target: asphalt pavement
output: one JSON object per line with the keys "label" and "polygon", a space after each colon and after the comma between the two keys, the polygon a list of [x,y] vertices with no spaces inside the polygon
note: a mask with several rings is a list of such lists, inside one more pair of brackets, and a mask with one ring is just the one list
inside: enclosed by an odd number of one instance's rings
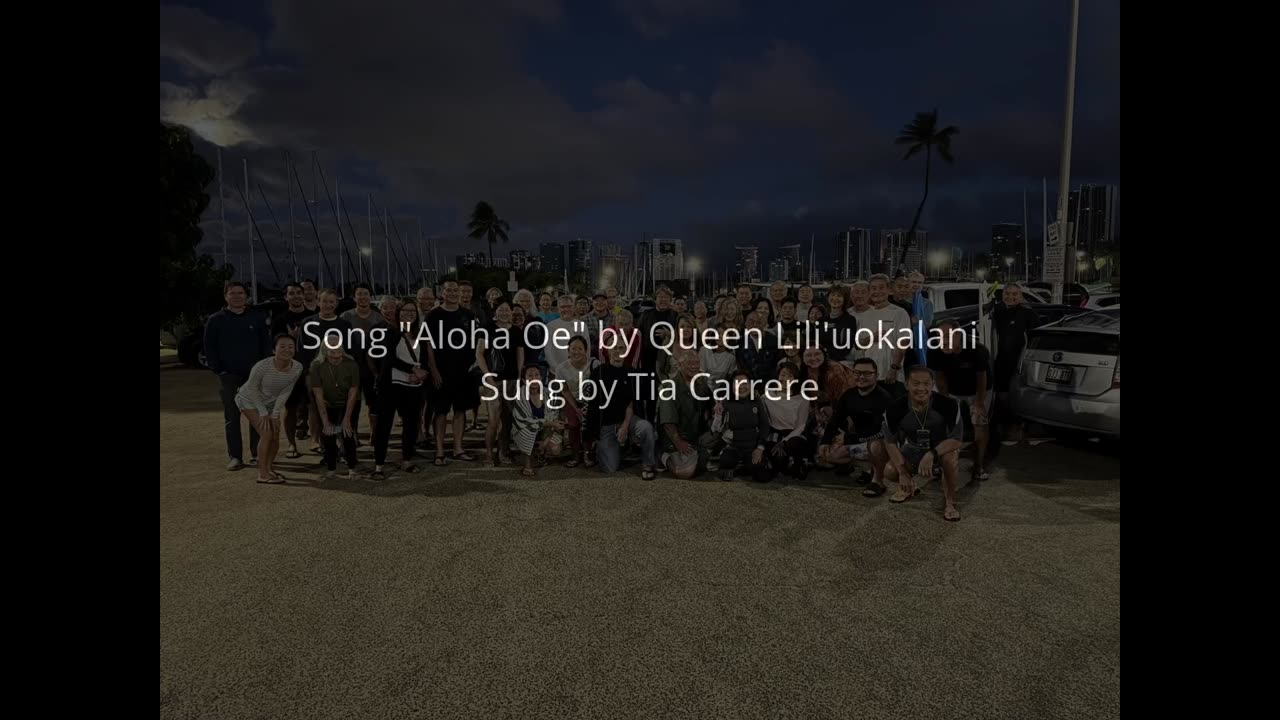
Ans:
{"label": "asphalt pavement", "polygon": [[1120,468],[1116,449],[1085,443],[1004,449],[989,481],[960,493],[961,523],[943,522],[941,489],[936,482],[903,506],[864,497],[849,479],[818,471],[802,484],[640,479],[634,466],[614,475],[549,467],[530,480],[515,470],[460,463],[376,484],[366,480],[320,482],[314,456],[279,463],[288,485],[258,485],[253,468],[227,473],[216,379],[205,370],[160,369],[160,706],[162,718],[1036,718],[1113,718],[1120,713]]}

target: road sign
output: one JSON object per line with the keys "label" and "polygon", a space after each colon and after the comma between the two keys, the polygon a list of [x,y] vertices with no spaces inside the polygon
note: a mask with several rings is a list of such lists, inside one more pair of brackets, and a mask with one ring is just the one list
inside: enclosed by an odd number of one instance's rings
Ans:
{"label": "road sign", "polygon": [[1065,250],[1063,242],[1064,234],[1060,232],[1061,223],[1053,223],[1047,229],[1047,236],[1045,244],[1045,253],[1043,269],[1043,280],[1049,282],[1060,283],[1064,281],[1064,258]]}

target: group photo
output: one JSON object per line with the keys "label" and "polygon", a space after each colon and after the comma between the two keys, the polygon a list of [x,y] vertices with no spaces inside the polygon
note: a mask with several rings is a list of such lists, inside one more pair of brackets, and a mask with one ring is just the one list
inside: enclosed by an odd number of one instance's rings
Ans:
{"label": "group photo", "polygon": [[1121,348],[1120,5],[1114,0],[983,3],[688,0],[394,2],[160,1],[159,475],[159,701],[162,720],[298,719],[1037,719],[1121,717]]}

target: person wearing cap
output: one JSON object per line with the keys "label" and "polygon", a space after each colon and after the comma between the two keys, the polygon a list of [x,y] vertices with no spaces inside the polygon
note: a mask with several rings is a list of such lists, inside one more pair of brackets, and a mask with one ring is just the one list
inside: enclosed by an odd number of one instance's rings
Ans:
{"label": "person wearing cap", "polygon": [[616,326],[616,316],[611,312],[609,300],[606,294],[597,292],[593,298],[591,311],[587,313],[583,320],[586,325],[589,343],[589,354],[596,359],[605,360],[605,356],[601,354],[600,344],[599,340],[603,329]]}

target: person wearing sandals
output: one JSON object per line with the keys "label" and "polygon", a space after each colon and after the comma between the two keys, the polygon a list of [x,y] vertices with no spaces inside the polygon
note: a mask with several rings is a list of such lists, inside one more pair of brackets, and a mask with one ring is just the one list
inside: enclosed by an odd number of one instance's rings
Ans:
{"label": "person wearing sandals", "polygon": [[764,395],[764,406],[768,412],[772,447],[769,453],[769,460],[775,471],[784,472],[802,481],[808,476],[807,460],[812,454],[809,441],[805,434],[809,419],[810,404],[800,391],[798,384],[799,369],[792,363],[786,362],[779,367],[775,378],[781,387],[781,392]]}
{"label": "person wearing sandals", "polygon": [[332,480],[336,475],[339,435],[342,441],[344,458],[348,469],[348,478],[355,478],[357,464],[355,423],[359,410],[358,402],[362,381],[359,362],[340,347],[326,347],[313,363],[308,374],[308,381],[322,420],[322,435],[326,468],[325,479]]}
{"label": "person wearing sandals", "polygon": [[557,410],[547,407],[545,385],[540,368],[534,364],[524,368],[523,387],[512,407],[514,434],[514,441],[518,449],[526,458],[521,474],[528,477],[536,476],[535,463],[544,464],[547,457],[559,457],[563,449],[563,431],[565,427]]}
{"label": "person wearing sandals", "polygon": [[583,381],[588,380],[600,362],[588,355],[588,341],[581,335],[577,335],[570,339],[568,347],[568,359],[554,369],[554,376],[564,382],[563,397],[566,403],[561,414],[565,420],[569,442],[574,455],[563,465],[567,468],[575,467],[583,461],[589,469],[597,464],[593,454],[584,439],[592,436],[587,425],[587,404],[583,399],[582,391]]}
{"label": "person wearing sandals", "polygon": [[[510,389],[517,381],[520,368],[524,367],[525,353],[522,334],[512,321],[512,309],[509,303],[502,301],[494,309],[494,321],[487,328],[489,335],[488,342],[482,336],[477,343],[476,360],[483,375],[493,374],[497,377],[491,378],[490,384],[503,390],[494,399],[485,401],[487,419],[485,433],[486,462],[496,466],[510,462],[506,456],[510,432],[510,423],[503,408],[503,398],[510,395]],[[494,448],[495,435],[498,441],[498,448],[496,454]]]}
{"label": "person wearing sandals", "polygon": [[[470,346],[472,315],[460,304],[461,296],[460,284],[453,280],[446,280],[443,284],[444,304],[434,309],[427,318],[427,329],[432,339],[425,351],[432,383],[431,398],[436,448],[433,465],[440,467],[448,464],[444,449],[444,438],[448,415],[453,412],[453,459],[472,463],[476,458],[465,451],[462,445],[466,412],[479,407],[479,393],[469,369],[475,360],[475,348]],[[455,329],[463,330],[464,341],[459,348],[449,339],[450,331]]]}
{"label": "person wearing sandals", "polygon": [[860,476],[858,482],[863,485],[870,479],[870,485],[862,492],[865,497],[877,497],[885,492],[885,468],[888,458],[882,437],[885,410],[894,402],[892,396],[877,381],[878,369],[872,358],[860,358],[853,363],[853,387],[845,392],[833,409],[833,413],[824,433],[817,454],[820,463],[836,466],[846,466],[856,461],[870,461],[872,472],[870,476]]}
{"label": "person wearing sandals", "polygon": [[291,335],[283,334],[275,337],[272,357],[261,360],[254,365],[246,381],[239,388],[235,396],[236,405],[244,416],[257,431],[260,438],[258,450],[258,482],[276,484],[285,482],[285,478],[271,468],[279,449],[279,435],[281,428],[281,417],[291,391],[302,372],[302,365],[294,359],[296,344]]}
{"label": "person wearing sandals", "polygon": [[914,481],[917,474],[927,483],[936,467],[941,466],[945,501],[944,518],[949,521],[958,521],[961,515],[955,505],[956,488],[959,473],[958,452],[962,444],[963,430],[959,402],[933,391],[934,373],[928,367],[916,365],[908,372],[907,395],[896,400],[886,411],[882,431],[889,460],[885,475],[886,483],[898,482],[898,487],[890,501],[896,503],[906,502],[920,492]]}
{"label": "person wearing sandals", "polygon": [[[596,456],[602,471],[606,473],[616,472],[621,467],[622,445],[631,441],[640,447],[643,466],[641,478],[649,482],[656,477],[656,433],[652,424],[634,413],[635,386],[634,379],[627,374],[631,370],[625,366],[625,355],[621,348],[602,348],[606,361],[594,368],[591,378],[598,387],[612,388],[608,407],[601,407],[602,403],[592,403],[593,420],[589,425],[599,428]],[[605,328],[605,333],[615,332],[614,328]]]}
{"label": "person wearing sandals", "polygon": [[936,372],[937,391],[959,402],[966,425],[972,427],[976,453],[971,472],[971,480],[982,481],[989,479],[985,461],[989,442],[989,416],[994,395],[990,369],[991,365],[989,350],[979,342],[971,346],[953,336],[961,328],[956,320],[948,319],[940,322],[936,327],[942,338],[942,347],[929,350],[927,354],[927,365]]}
{"label": "person wearing sandals", "polygon": [[375,467],[371,479],[377,481],[384,480],[386,476],[384,470],[394,423],[394,417],[398,412],[402,421],[402,455],[400,470],[414,474],[419,470],[414,463],[421,405],[423,399],[422,386],[427,375],[423,360],[425,350],[417,341],[417,333],[412,330],[405,332],[400,329],[400,323],[408,323],[413,329],[417,322],[417,307],[414,301],[404,301],[395,313],[397,322],[387,337],[388,346],[378,383],[378,394],[381,405],[377,433],[374,439]]}

